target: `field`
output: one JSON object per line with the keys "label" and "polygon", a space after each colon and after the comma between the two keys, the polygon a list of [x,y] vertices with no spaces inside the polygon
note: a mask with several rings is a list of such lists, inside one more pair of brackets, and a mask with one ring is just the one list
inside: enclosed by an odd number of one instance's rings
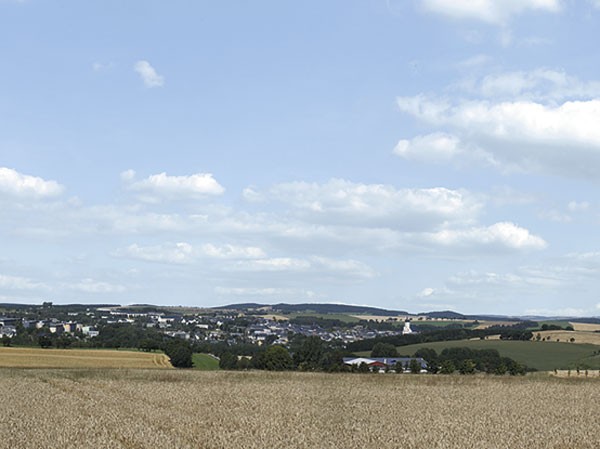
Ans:
{"label": "field", "polygon": [[568,342],[572,338],[574,339],[574,343],[584,343],[600,345],[600,333],[585,331],[542,331],[533,333],[535,338],[539,333],[541,338],[544,338],[548,341],[555,341]]}
{"label": "field", "polygon": [[600,332],[600,324],[584,323],[572,322],[568,323],[573,327],[575,331],[598,332]]}
{"label": "field", "polygon": [[163,369],[172,367],[167,356],[160,353],[149,353],[133,351],[99,350],[54,349],[0,347],[0,368],[153,368]]}
{"label": "field", "polygon": [[207,354],[202,354],[196,353],[192,355],[193,367],[199,370],[209,371],[218,370],[219,368],[219,361],[213,357]]}
{"label": "field", "polygon": [[[579,363],[584,363],[594,369],[600,368],[600,355],[594,355],[600,350],[600,346],[588,344],[581,344],[557,342],[509,341],[502,340],[460,340],[456,341],[449,341],[418,344],[398,347],[398,353],[405,355],[411,355],[419,349],[424,347],[433,348],[439,353],[445,348],[456,347],[468,347],[472,349],[497,349],[502,356],[509,357],[532,368],[542,371],[573,368]],[[370,352],[358,353],[369,356]]]}
{"label": "field", "polygon": [[21,449],[35,447],[68,449],[86,447],[117,448],[287,448],[393,448],[434,449],[567,448],[590,449],[598,447],[598,414],[600,410],[600,382],[598,378],[562,379],[545,376],[509,377],[318,374],[312,373],[226,372],[136,370],[29,370],[4,369],[0,371],[0,449]]}
{"label": "field", "polygon": [[345,314],[330,314],[306,312],[300,313],[290,313],[285,315],[290,319],[298,317],[303,317],[307,316],[312,317],[335,320],[339,320],[346,323],[358,323],[359,319],[353,316]]}

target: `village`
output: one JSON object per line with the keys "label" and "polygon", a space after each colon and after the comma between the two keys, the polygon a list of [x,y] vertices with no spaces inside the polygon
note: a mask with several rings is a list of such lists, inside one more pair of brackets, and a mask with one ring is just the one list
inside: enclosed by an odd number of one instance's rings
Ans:
{"label": "village", "polygon": [[336,322],[332,325],[316,317],[312,323],[309,319],[302,320],[301,324],[289,319],[241,313],[236,311],[216,310],[207,313],[185,314],[170,314],[163,311],[130,309],[118,306],[86,308],[63,306],[57,309],[45,302],[45,305],[21,310],[8,316],[0,316],[0,338],[15,338],[19,332],[34,332],[54,337],[67,336],[77,341],[90,341],[99,335],[104,325],[129,325],[150,329],[154,329],[168,337],[178,338],[192,342],[224,342],[230,345],[244,343],[258,345],[279,345],[286,346],[294,335],[315,336],[326,342],[338,342],[346,344],[362,340],[412,333],[409,320],[402,326],[383,326],[376,322],[362,321],[358,324]]}

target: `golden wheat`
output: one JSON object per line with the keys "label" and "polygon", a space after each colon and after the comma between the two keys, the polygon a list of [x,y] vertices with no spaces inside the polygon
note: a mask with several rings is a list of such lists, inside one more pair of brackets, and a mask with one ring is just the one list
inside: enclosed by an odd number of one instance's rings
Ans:
{"label": "golden wheat", "polygon": [[0,448],[72,448],[91,447],[114,448],[391,448],[582,448],[598,448],[600,382],[598,378],[560,379],[540,375],[521,378],[391,375],[336,375],[301,373],[238,372],[210,372],[142,370],[10,370],[0,370]]}
{"label": "golden wheat", "polygon": [[163,354],[138,352],[134,351],[58,349],[24,348],[0,347],[0,368],[7,368],[172,368],[167,356]]}

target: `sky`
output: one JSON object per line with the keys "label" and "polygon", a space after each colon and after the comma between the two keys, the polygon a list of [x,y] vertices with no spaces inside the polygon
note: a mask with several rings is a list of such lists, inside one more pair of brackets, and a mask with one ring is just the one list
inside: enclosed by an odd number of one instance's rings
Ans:
{"label": "sky", "polygon": [[321,302],[371,305],[416,313],[436,310],[509,315],[600,316],[600,81],[597,43],[600,39],[600,0],[353,0],[309,1],[97,0],[0,0],[0,303],[90,303],[214,306],[240,302],[279,303]]}

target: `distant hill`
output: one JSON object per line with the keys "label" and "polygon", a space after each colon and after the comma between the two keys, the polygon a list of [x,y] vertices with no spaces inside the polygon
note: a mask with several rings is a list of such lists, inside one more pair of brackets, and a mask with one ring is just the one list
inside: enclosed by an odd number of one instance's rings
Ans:
{"label": "distant hill", "polygon": [[370,315],[382,316],[393,315],[408,315],[408,312],[395,310],[383,309],[375,307],[338,304],[316,303],[289,304],[283,303],[273,305],[253,303],[243,303],[241,304],[234,304],[218,307],[214,307],[214,309],[225,309],[245,311],[252,310],[261,309],[272,312],[289,313],[307,313],[330,314]]}
{"label": "distant hill", "polygon": [[242,311],[261,311],[269,313],[303,313],[326,314],[364,315],[383,316],[396,315],[419,316],[427,316],[431,318],[438,319],[471,320],[520,321],[520,317],[514,317],[491,315],[466,315],[456,312],[447,310],[443,311],[424,312],[416,314],[412,314],[407,311],[386,309],[369,306],[363,306],[340,304],[318,303],[310,303],[290,304],[286,303],[272,304],[250,303],[240,303],[214,307],[213,309],[222,309]]}
{"label": "distant hill", "polygon": [[455,319],[464,320],[469,319],[467,316],[456,312],[450,311],[435,311],[433,312],[425,312],[418,314],[421,315],[426,315],[431,318],[444,319]]}

